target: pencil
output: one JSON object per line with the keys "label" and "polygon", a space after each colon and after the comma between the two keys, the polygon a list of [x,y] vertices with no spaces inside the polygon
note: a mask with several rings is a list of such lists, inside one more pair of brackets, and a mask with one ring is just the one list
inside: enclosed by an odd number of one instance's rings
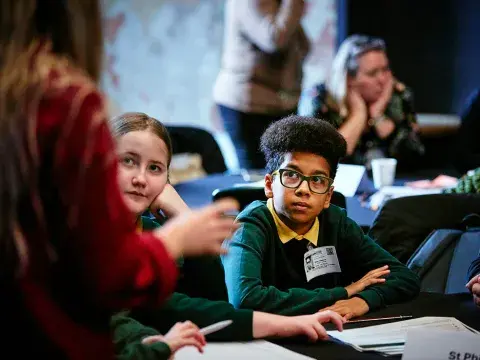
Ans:
{"label": "pencil", "polygon": [[386,317],[374,318],[364,319],[354,320],[350,321],[350,320],[346,322],[347,324],[352,323],[368,322],[375,321],[385,321],[389,320],[406,319],[412,318],[414,316],[408,315],[404,316],[396,316]]}

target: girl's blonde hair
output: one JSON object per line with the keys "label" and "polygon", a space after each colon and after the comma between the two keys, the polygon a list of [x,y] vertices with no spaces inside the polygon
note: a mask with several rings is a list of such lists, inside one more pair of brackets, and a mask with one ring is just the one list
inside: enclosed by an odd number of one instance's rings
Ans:
{"label": "girl's blonde hair", "polygon": [[131,132],[147,130],[153,133],[166,143],[168,152],[167,163],[167,167],[170,167],[172,155],[172,143],[167,129],[160,121],[141,112],[127,112],[111,119],[110,125],[113,136],[117,139]]}

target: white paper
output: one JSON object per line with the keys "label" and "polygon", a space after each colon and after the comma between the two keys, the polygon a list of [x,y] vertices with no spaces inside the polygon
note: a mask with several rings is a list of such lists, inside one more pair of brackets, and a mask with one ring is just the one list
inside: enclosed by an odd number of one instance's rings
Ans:
{"label": "white paper", "polygon": [[346,197],[353,197],[355,194],[362,179],[365,174],[366,169],[365,166],[345,164],[339,164],[333,185],[335,190],[336,191],[342,193]]}
{"label": "white paper", "polygon": [[420,318],[407,320],[386,324],[366,327],[362,328],[345,330],[343,332],[333,331],[328,331],[329,335],[346,343],[349,344],[359,351],[379,351],[390,355],[402,353],[408,331],[416,330],[427,331],[435,330],[454,331],[472,333],[472,331],[461,322],[454,318],[448,317],[424,317]]}
{"label": "white paper", "polygon": [[387,186],[382,188],[370,197],[369,203],[369,207],[374,210],[376,210],[381,206],[388,200],[396,198],[411,196],[427,195],[432,194],[437,194],[443,191],[440,189],[418,189],[405,186]]}
{"label": "white paper", "polygon": [[264,188],[265,184],[265,183],[264,179],[258,181],[246,183],[239,183],[232,185],[235,187],[241,187],[258,188]]}
{"label": "white paper", "polygon": [[277,345],[263,340],[259,340],[248,342],[237,342],[219,343],[215,342],[207,343],[204,349],[204,353],[200,354],[196,348],[190,347],[186,347],[179,350],[175,355],[175,360],[218,360],[222,359],[235,360],[255,359],[270,360],[312,360],[312,358],[299,354]]}
{"label": "white paper", "polygon": [[457,332],[437,330],[431,330],[427,332],[415,330],[407,333],[406,343],[402,360],[426,360],[449,359],[471,360],[480,359],[480,335],[466,332]]}

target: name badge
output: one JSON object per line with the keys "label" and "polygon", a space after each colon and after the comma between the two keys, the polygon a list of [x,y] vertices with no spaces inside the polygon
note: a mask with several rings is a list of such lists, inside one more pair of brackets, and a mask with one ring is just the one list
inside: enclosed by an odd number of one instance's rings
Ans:
{"label": "name badge", "polygon": [[304,255],[304,267],[308,283],[310,280],[319,276],[331,273],[337,273],[341,272],[341,270],[336,252],[335,246],[325,246],[323,247],[314,248],[308,251]]}
{"label": "name badge", "polygon": [[437,360],[441,359],[450,360],[476,360],[480,359],[480,335],[478,334],[462,331],[455,331],[433,330],[426,331],[418,330],[411,330],[407,335],[404,352],[402,359],[407,360]]}

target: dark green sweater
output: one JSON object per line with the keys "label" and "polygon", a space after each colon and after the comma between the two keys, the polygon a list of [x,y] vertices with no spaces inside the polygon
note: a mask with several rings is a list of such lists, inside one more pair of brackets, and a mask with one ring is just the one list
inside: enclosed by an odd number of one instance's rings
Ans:
{"label": "dark green sweater", "polygon": [[279,239],[273,218],[264,201],[255,201],[242,211],[237,218],[241,225],[232,238],[228,254],[222,257],[229,299],[236,308],[251,309],[285,315],[295,315],[312,313],[347,297],[345,286],[360,279],[371,270],[388,264],[391,272],[384,284],[369,287],[357,295],[366,301],[371,311],[386,305],[413,299],[420,292],[419,280],[417,276],[362,232],[359,226],[346,216],[346,210],[332,205],[319,215],[320,228],[317,246],[335,245],[342,272],[320,276],[307,282],[303,266],[303,254],[308,250],[304,241],[292,240],[284,244]]}
{"label": "dark green sweater", "polygon": [[[234,323],[222,330],[207,336],[207,340],[228,341],[240,341],[251,340],[253,336],[252,332],[253,310],[238,310],[226,301],[213,301],[202,298],[193,298],[183,293],[175,292],[161,307],[154,309],[138,309],[127,312],[123,312],[112,317],[111,324],[117,358],[123,360],[133,360],[168,359],[171,354],[169,347],[163,343],[157,343],[150,345],[144,345],[140,342],[147,336],[165,334],[176,322],[191,321],[201,328],[219,321],[231,319]],[[206,273],[211,272],[210,279],[195,283],[196,287],[201,289],[205,295],[213,295],[209,298],[217,298],[226,293],[225,284],[223,280],[223,272],[221,266],[211,258],[204,258],[203,260],[195,259],[196,268],[203,266],[202,272]],[[189,289],[189,284],[194,283],[189,278],[197,275],[192,275],[188,272],[182,274],[180,283],[182,290]],[[143,230],[151,230],[159,226],[153,219],[142,218]],[[188,266],[189,260],[181,263]]]}

